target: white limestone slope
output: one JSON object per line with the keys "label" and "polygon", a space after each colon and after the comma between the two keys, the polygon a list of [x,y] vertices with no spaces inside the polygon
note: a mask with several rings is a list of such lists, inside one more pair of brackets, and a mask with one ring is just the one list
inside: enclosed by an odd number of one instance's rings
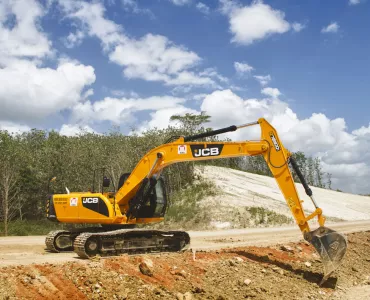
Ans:
{"label": "white limestone slope", "polygon": [[[223,205],[240,207],[249,206],[259,206],[288,216],[292,216],[284,198],[274,178],[240,171],[222,167],[210,166],[198,167],[199,174],[213,182],[224,192],[220,195],[216,196],[212,200]],[[316,201],[323,210],[323,214],[327,217],[338,218],[342,220],[363,220],[370,219],[370,197],[346,193],[338,192],[321,188],[311,187]],[[314,207],[310,199],[305,193],[304,189],[300,183],[296,183],[297,189],[301,200],[305,200],[302,204],[306,213],[312,212]]]}

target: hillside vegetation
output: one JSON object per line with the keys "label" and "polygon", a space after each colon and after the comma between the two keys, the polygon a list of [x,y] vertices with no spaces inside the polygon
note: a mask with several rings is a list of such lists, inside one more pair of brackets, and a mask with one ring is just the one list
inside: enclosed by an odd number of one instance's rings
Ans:
{"label": "hillside vegetation", "polygon": [[[94,178],[94,170],[104,168],[111,178],[114,186],[117,186],[120,175],[131,171],[147,151],[161,144],[165,143],[173,136],[196,134],[211,129],[205,126],[210,117],[202,113],[198,115],[187,114],[183,116],[172,116],[172,123],[168,128],[148,130],[139,134],[134,131],[129,135],[122,134],[118,129],[114,129],[104,134],[82,133],[74,137],[61,136],[58,132],[33,129],[20,135],[5,131],[0,131],[0,218],[2,222],[0,235],[16,234],[20,232],[32,234],[34,228],[45,222],[45,207],[47,194],[54,192],[64,193],[67,186],[70,191],[86,191],[92,187],[93,181],[97,184],[101,178]],[[168,219],[175,223],[179,222],[191,224],[197,224],[208,220],[206,215],[198,215],[202,212],[197,203],[202,197],[215,191],[211,183],[203,182],[192,185],[197,178],[194,171],[195,163],[188,163],[175,164],[167,168],[163,174],[167,184],[167,191],[172,205],[168,212]],[[197,165],[216,165],[266,175],[271,175],[268,168],[262,157],[242,157],[201,162]],[[330,174],[324,174],[321,170],[319,159],[307,157],[302,152],[294,154],[310,185],[330,188]],[[53,176],[57,178],[53,188],[48,192],[48,182]],[[182,200],[189,194],[193,195],[190,202]],[[204,141],[219,140],[219,136],[202,140]],[[45,231],[54,226],[48,225]],[[43,230],[36,229],[37,234]]]}

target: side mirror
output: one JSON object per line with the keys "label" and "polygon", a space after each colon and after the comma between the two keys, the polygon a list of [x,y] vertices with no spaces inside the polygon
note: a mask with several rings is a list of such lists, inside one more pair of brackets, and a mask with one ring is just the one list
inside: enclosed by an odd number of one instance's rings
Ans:
{"label": "side mirror", "polygon": [[110,185],[110,178],[104,177],[103,180],[103,187],[109,187]]}

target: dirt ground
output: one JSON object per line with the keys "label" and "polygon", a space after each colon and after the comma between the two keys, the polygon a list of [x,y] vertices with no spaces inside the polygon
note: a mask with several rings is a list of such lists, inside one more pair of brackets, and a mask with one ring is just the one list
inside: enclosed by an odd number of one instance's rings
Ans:
{"label": "dirt ground", "polygon": [[[255,246],[267,246],[282,243],[298,242],[302,239],[302,235],[296,226],[269,227],[219,230],[213,231],[187,231],[191,238],[191,248],[197,250],[216,250],[228,248]],[[54,264],[59,263],[79,260],[75,252],[57,253],[51,253],[45,252],[45,236],[13,236],[11,237],[0,237],[0,268],[7,266],[35,264],[52,263]],[[339,232],[345,234],[367,230],[370,228],[370,220],[365,220],[361,221],[341,222],[331,223],[327,221],[326,225]]]}
{"label": "dirt ground", "polygon": [[[319,286],[322,276],[322,266],[319,258],[312,246],[305,242],[280,244],[268,247],[257,247],[253,246],[233,248],[221,250],[195,251],[190,250],[183,253],[157,254],[98,258],[91,260],[77,260],[73,262],[34,264],[2,267],[0,271],[0,299],[187,299],[325,299],[370,299],[370,231],[348,234],[348,250],[342,265],[323,285]],[[283,250],[282,245],[290,249]]]}

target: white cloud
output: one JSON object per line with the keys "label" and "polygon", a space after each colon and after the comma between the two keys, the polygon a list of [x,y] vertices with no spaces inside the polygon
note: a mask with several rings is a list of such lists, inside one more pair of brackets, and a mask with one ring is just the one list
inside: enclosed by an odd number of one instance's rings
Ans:
{"label": "white cloud", "polygon": [[[40,30],[40,21],[47,11],[41,4],[34,0],[19,0],[17,1],[1,1],[0,6],[0,64],[5,64],[10,57],[26,57],[41,58],[52,53],[51,47],[52,43],[48,40],[46,34]],[[8,26],[14,22],[14,26]]]}
{"label": "white cloud", "polygon": [[295,22],[295,23],[292,24],[292,27],[295,32],[299,32],[305,28],[306,26],[304,24]]}
{"label": "white cloud", "polygon": [[232,42],[244,45],[249,45],[256,41],[261,40],[275,34],[281,34],[290,30],[291,26],[285,19],[285,15],[282,11],[273,9],[272,7],[260,1],[253,1],[252,4],[243,7],[235,2],[229,1],[221,1],[221,10],[229,16],[230,30],[233,35]]}
{"label": "white cloud", "polygon": [[196,9],[202,13],[206,15],[207,15],[210,13],[210,9],[209,6],[208,6],[201,2],[198,2],[196,6]]}
{"label": "white cloud", "polygon": [[189,84],[196,85],[212,85],[215,83],[208,77],[202,77],[189,70],[198,64],[201,60],[197,54],[182,47],[176,46],[165,37],[158,35],[148,34],[138,40],[129,40],[125,43],[118,45],[110,55],[110,60],[124,67],[124,75],[128,78],[141,78],[150,81],[162,81],[169,85],[185,85]]}
{"label": "white cloud", "polygon": [[337,22],[333,22],[327,26],[323,28],[322,28],[321,32],[324,33],[334,33],[338,32],[340,26],[339,26]]}
{"label": "white cloud", "polygon": [[144,9],[139,7],[137,0],[121,0],[122,5],[124,9],[124,10],[135,13],[136,14],[146,14],[152,17],[154,17],[153,13],[148,9]]}
{"label": "white cloud", "polygon": [[89,101],[77,104],[73,109],[71,118],[73,122],[86,124],[90,122],[105,121],[110,121],[115,124],[126,123],[134,121],[134,113],[140,111],[154,111],[163,109],[176,107],[185,102],[185,99],[176,97],[166,96],[155,96],[147,98],[115,98],[107,97],[102,100],[92,103]]}
{"label": "white cloud", "polygon": [[156,35],[148,34],[139,40],[133,40],[128,43],[118,46],[110,56],[111,60],[122,65],[127,66],[125,72],[129,77],[136,73],[155,73],[159,75],[167,73],[174,74],[179,72],[194,65],[201,60],[195,52],[189,52],[184,49],[174,47],[170,41],[166,37]]}
{"label": "white cloud", "polygon": [[177,106],[160,109],[150,114],[151,119],[148,121],[143,122],[140,126],[137,131],[142,132],[146,130],[155,128],[162,129],[166,128],[168,125],[175,126],[179,126],[175,124],[177,123],[170,122],[170,117],[174,115],[183,115],[187,113],[198,113],[196,110],[180,105]]}
{"label": "white cloud", "polygon": [[265,87],[267,88],[263,88],[261,91],[262,94],[269,96],[272,98],[278,98],[281,94],[281,93],[278,88]]}
{"label": "white cloud", "polygon": [[260,75],[254,75],[256,76],[252,76],[257,80],[258,80],[261,85],[264,86],[268,84],[271,80],[271,76],[269,75],[264,76]]}
{"label": "white cloud", "polygon": [[237,73],[240,74],[249,74],[254,68],[248,64],[247,63],[235,62],[234,63],[234,67]]}
{"label": "white cloud", "polygon": [[353,131],[352,134],[356,135],[357,136],[366,136],[366,135],[370,137],[370,122],[368,127],[362,126],[362,127],[358,129]]}
{"label": "white cloud", "polygon": [[81,43],[85,36],[84,32],[79,30],[74,33],[71,32],[64,40],[64,45],[68,48],[73,48],[81,44]]}
{"label": "white cloud", "polygon": [[119,97],[126,97],[135,98],[139,98],[139,94],[133,91],[117,90],[111,90],[111,94],[114,96]]}
{"label": "white cloud", "polygon": [[83,93],[81,99],[82,97],[82,101],[86,100],[86,99],[94,94],[94,93],[93,89],[89,89],[87,90]]}
{"label": "white cloud", "polygon": [[216,86],[215,82],[209,77],[202,76],[193,70],[201,62],[201,58],[195,52],[187,50],[185,47],[176,45],[165,36],[148,34],[139,39],[130,38],[126,36],[120,26],[104,17],[105,11],[104,7],[100,2],[90,3],[81,1],[59,0],[60,5],[67,17],[77,21],[81,23],[82,29],[87,35],[96,37],[100,39],[104,49],[108,54],[111,61],[123,67],[123,73],[125,77],[132,79],[143,79],[149,81],[161,81],[168,85]]}
{"label": "white cloud", "polygon": [[11,128],[19,128],[25,130],[29,128],[26,124],[39,124],[42,119],[69,108],[90,95],[92,90],[84,91],[86,87],[92,84],[95,80],[94,69],[90,66],[86,66],[66,58],[60,58],[57,68],[41,67],[44,59],[54,58],[55,52],[52,48],[52,44],[44,33],[40,23],[50,6],[50,2],[44,7],[38,1],[28,0],[20,0],[16,1],[0,1],[0,82],[0,120],[2,127]]}
{"label": "white cloud", "polygon": [[[212,116],[210,126],[214,126],[216,128],[220,128],[236,124],[236,125],[248,122],[248,118],[244,118],[245,111],[243,102],[241,98],[235,94],[230,90],[225,90],[221,91],[217,91],[210,94],[205,97],[201,106],[201,111],[205,111]],[[242,121],[242,119],[246,119]]]}
{"label": "white cloud", "polygon": [[86,125],[85,126],[81,126],[68,124],[63,124],[59,132],[60,135],[69,136],[77,136],[86,133],[96,133],[92,128]]}
{"label": "white cloud", "polygon": [[17,124],[12,122],[0,121],[0,130],[5,131],[6,131],[10,134],[16,134],[26,132],[32,129],[28,126],[23,124]]}
{"label": "white cloud", "polygon": [[[362,127],[349,134],[343,118],[331,119],[320,113],[314,113],[308,118],[300,120],[287,103],[276,98],[260,99],[243,99],[230,90],[221,90],[208,94],[193,95],[193,99],[202,100],[199,111],[186,107],[183,101],[169,101],[164,105],[154,106],[142,103],[134,109],[142,109],[146,108],[153,109],[149,120],[145,121],[138,125],[138,132],[156,127],[165,129],[169,124],[176,125],[170,122],[170,117],[175,114],[196,113],[204,111],[211,116],[211,121],[208,125],[216,129],[232,125],[238,125],[257,120],[262,117],[266,119],[276,128],[285,147],[291,151],[302,151],[309,156],[319,157],[322,161],[323,171],[332,174],[333,188],[339,188],[345,191],[356,193],[369,193],[370,185],[367,179],[370,174],[370,154],[368,150],[370,146],[370,127]],[[222,137],[228,137],[234,140],[260,140],[260,127],[256,126],[246,129],[224,134]],[[101,115],[95,109],[95,115]],[[126,98],[125,105],[130,102]],[[351,182],[347,178],[352,178]]]}
{"label": "white cloud", "polygon": [[349,5],[356,5],[361,3],[361,0],[349,0]]}
{"label": "white cloud", "polygon": [[224,15],[229,15],[234,11],[241,8],[241,5],[235,0],[219,0],[220,6],[219,11],[220,9],[221,13],[226,14]]}
{"label": "white cloud", "polygon": [[[370,127],[362,127],[349,134],[344,119],[339,118],[331,120],[323,114],[314,114],[306,119],[299,119],[286,102],[276,99],[248,99],[244,100],[229,90],[215,91],[205,97],[200,109],[211,116],[210,126],[216,129],[232,125],[236,125],[254,121],[261,117],[267,119],[276,129],[285,147],[291,151],[302,151],[306,154],[321,158],[324,172],[328,172],[332,174],[333,187],[351,192],[364,193],[369,193],[370,185],[368,179],[370,175],[370,154],[368,150],[370,146]],[[258,126],[222,135],[228,136],[234,140],[251,140],[260,138],[260,130]]]}
{"label": "white cloud", "polygon": [[201,94],[197,94],[192,97],[194,100],[199,101],[204,100],[204,99],[208,94],[203,93]]}
{"label": "white cloud", "polygon": [[90,66],[79,64],[72,62],[61,62],[56,69],[46,68],[38,68],[32,61],[14,61],[4,68],[0,69],[0,100],[0,120],[19,121],[35,121],[73,106],[81,100],[83,89],[95,81],[94,69]]}
{"label": "white cloud", "polygon": [[230,89],[233,91],[246,91],[247,89],[247,88],[236,85],[230,85],[229,88]]}
{"label": "white cloud", "polygon": [[[230,90],[223,90],[214,92],[206,96],[200,108],[201,110],[206,112],[211,115],[211,121],[210,126],[217,128],[226,127],[226,126],[242,124],[249,122],[255,121],[262,117],[267,118],[275,117],[275,120],[284,120],[284,124],[290,127],[294,125],[296,122],[297,117],[291,110],[286,103],[276,99],[265,99],[261,100],[255,99],[248,99],[244,100]],[[249,129],[237,131],[230,134],[235,138],[250,138],[259,139],[259,132],[258,128],[251,127],[251,132]],[[225,113],[226,110],[229,113]]]}
{"label": "white cloud", "polygon": [[216,86],[214,81],[211,78],[198,76],[196,73],[188,71],[183,71],[173,78],[169,78],[168,80],[164,80],[166,84],[171,85],[192,85],[197,86],[195,85],[202,86],[210,86],[208,87]]}
{"label": "white cloud", "polygon": [[63,11],[67,17],[80,22],[80,31],[83,30],[88,36],[97,37],[101,40],[104,50],[108,50],[125,40],[122,27],[114,22],[109,20],[104,17],[105,9],[102,3],[96,2],[90,3],[82,1],[66,0],[59,0],[59,4]]}
{"label": "white cloud", "polygon": [[186,86],[178,86],[174,87],[171,91],[171,94],[174,95],[189,94],[190,92],[193,88],[193,87],[188,85]]}
{"label": "white cloud", "polygon": [[190,0],[168,0],[171,2],[175,5],[180,6],[184,6],[182,5],[188,4],[192,1]]}
{"label": "white cloud", "polygon": [[228,81],[230,80],[226,77],[221,75],[217,72],[216,68],[208,68],[198,74],[201,76],[208,77],[212,77],[216,79],[221,82],[226,83],[230,82]]}
{"label": "white cloud", "polygon": [[[346,127],[344,119],[339,118],[332,120],[328,119],[324,114],[318,113],[313,115],[309,118],[298,122],[292,127],[287,129],[285,136],[286,141],[291,144],[292,150],[304,149],[304,152],[311,153],[319,153],[325,149],[333,151],[335,146],[339,146],[340,144],[347,145],[353,145],[353,137],[345,131]],[[299,138],[300,145],[293,143]],[[343,152],[343,148],[337,152]],[[282,123],[281,126],[285,126]]]}

